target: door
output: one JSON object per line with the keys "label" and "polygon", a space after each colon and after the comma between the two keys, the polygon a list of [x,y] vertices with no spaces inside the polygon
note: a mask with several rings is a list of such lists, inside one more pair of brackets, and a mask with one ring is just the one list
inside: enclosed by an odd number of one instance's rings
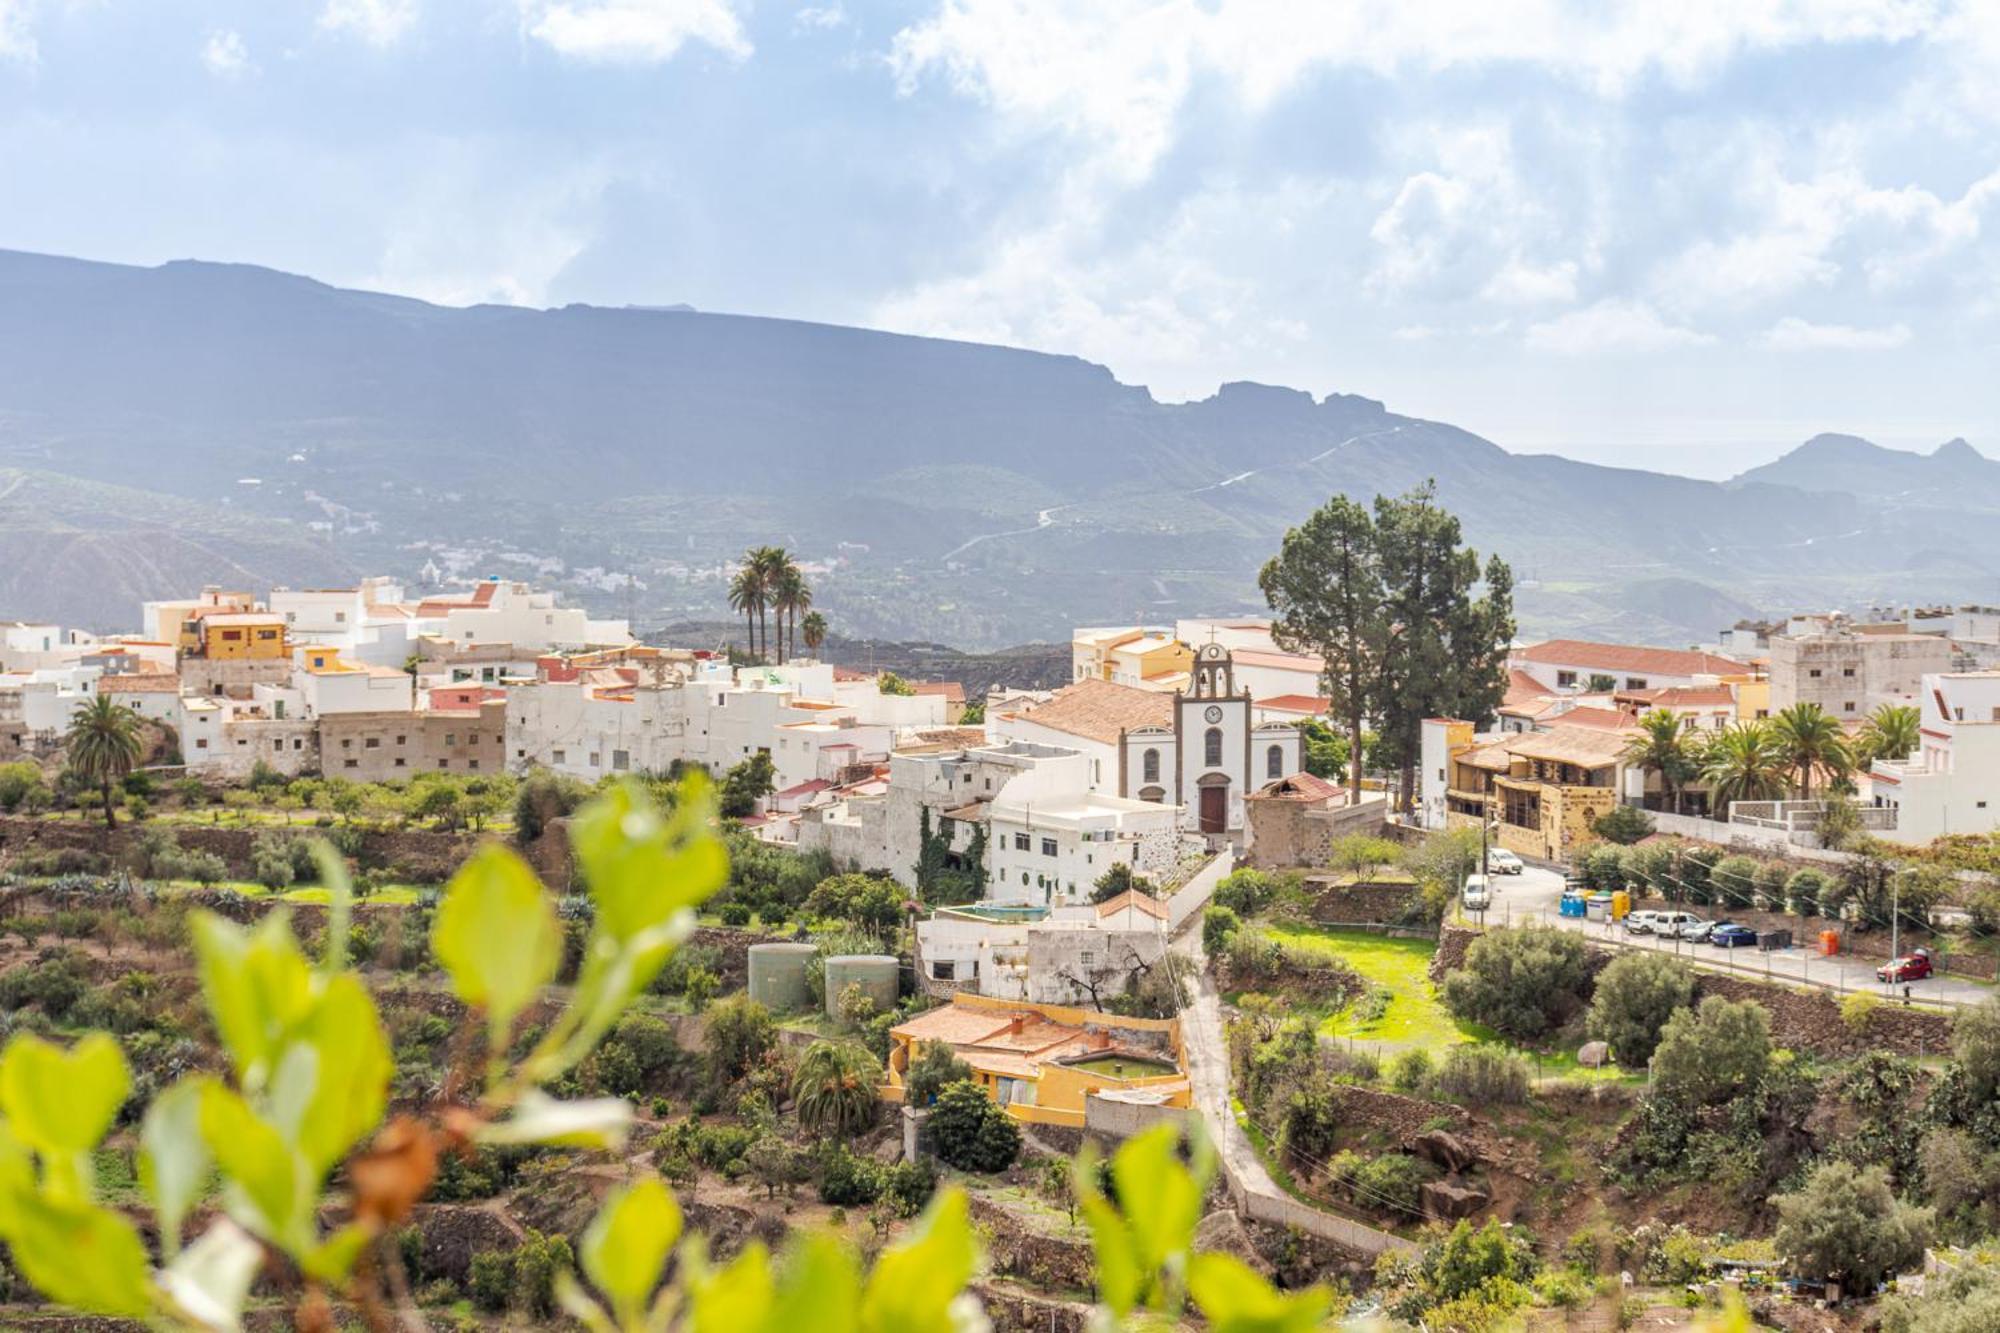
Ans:
{"label": "door", "polygon": [[1199,788],[1199,829],[1203,834],[1226,832],[1227,814],[1227,788],[1220,785]]}

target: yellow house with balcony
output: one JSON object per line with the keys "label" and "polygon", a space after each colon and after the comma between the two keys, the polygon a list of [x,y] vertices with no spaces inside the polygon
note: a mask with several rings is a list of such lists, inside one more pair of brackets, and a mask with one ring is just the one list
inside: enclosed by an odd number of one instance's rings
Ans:
{"label": "yellow house with balcony", "polygon": [[950,1003],[920,1014],[890,1031],[892,1045],[883,1097],[890,1102],[904,1101],[904,1076],[922,1043],[944,1042],[972,1069],[975,1083],[1014,1117],[1028,1123],[1083,1127],[1087,1097],[1102,1092],[1142,1095],[1159,1106],[1185,1108],[1192,1104],[1178,1021],[1129,1018],[1073,1007],[1021,1002],[957,992]]}
{"label": "yellow house with balcony", "polygon": [[1590,836],[1593,822],[1617,805],[1624,766],[1622,754],[1631,732],[1559,725],[1548,731],[1514,734],[1481,743],[1468,742],[1451,748],[1446,796],[1446,826],[1477,828],[1483,815],[1493,821],[1497,844],[1525,857],[1546,861],[1567,861],[1572,849]]}

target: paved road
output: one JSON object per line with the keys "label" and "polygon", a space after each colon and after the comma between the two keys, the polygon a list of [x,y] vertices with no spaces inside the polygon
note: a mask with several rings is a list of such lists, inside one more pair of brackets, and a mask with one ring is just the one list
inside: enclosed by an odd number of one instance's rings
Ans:
{"label": "paved road", "polygon": [[1230,1071],[1219,996],[1207,965],[1201,938],[1200,918],[1196,915],[1173,941],[1173,946],[1193,962],[1194,998],[1181,1012],[1182,1037],[1195,1104],[1208,1121],[1210,1133],[1232,1176],[1248,1190],[1278,1194],[1279,1190],[1243,1129],[1237,1122],[1230,1101]]}
{"label": "paved road", "polygon": [[[1710,945],[1626,933],[1621,926],[1559,916],[1558,905],[1565,880],[1559,872],[1529,865],[1520,876],[1493,876],[1494,903],[1484,917],[1489,927],[1539,920],[1607,943],[1676,954],[1695,965],[1761,979],[1817,985],[1843,992],[1865,989],[1886,998],[1900,998],[1901,986],[1885,986],[1874,979],[1879,960],[1845,955],[1828,958],[1801,947],[1767,953],[1754,948],[1720,949]],[[1910,984],[1913,999],[1975,1005],[1997,993],[1993,986],[1960,978],[1935,977]],[[1719,909],[1690,908],[1702,915],[1723,918]]]}

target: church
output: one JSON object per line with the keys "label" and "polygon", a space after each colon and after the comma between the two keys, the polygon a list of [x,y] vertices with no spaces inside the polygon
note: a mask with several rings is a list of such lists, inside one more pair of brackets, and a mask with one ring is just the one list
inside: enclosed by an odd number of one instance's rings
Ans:
{"label": "church", "polygon": [[1223,838],[1241,833],[1245,823],[1244,797],[1268,782],[1303,770],[1303,736],[1291,723],[1255,724],[1250,690],[1238,688],[1228,647],[1211,642],[1195,653],[1186,687],[1180,692],[1148,690],[1091,677],[1061,689],[1045,703],[990,719],[996,735],[1069,747],[1091,757],[1091,788],[1099,793],[1179,807],[1182,829]]}
{"label": "church", "polygon": [[1295,773],[1303,767],[1303,736],[1294,724],[1253,725],[1252,696],[1236,688],[1230,651],[1214,642],[1198,650],[1186,691],[1170,696],[1171,716],[1165,724],[1129,729],[1122,738],[1120,795],[1182,806],[1182,826],[1203,834],[1237,834],[1244,827],[1244,796],[1270,781]]}

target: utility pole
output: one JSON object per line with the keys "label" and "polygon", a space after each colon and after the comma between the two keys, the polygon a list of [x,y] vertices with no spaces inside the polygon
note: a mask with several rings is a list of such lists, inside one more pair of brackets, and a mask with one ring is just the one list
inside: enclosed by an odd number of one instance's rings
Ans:
{"label": "utility pole", "polygon": [[1899,886],[1894,877],[1891,877],[1892,903],[1892,942],[1891,957],[1892,961],[1900,957],[1899,938],[1900,917],[1899,910]]}

